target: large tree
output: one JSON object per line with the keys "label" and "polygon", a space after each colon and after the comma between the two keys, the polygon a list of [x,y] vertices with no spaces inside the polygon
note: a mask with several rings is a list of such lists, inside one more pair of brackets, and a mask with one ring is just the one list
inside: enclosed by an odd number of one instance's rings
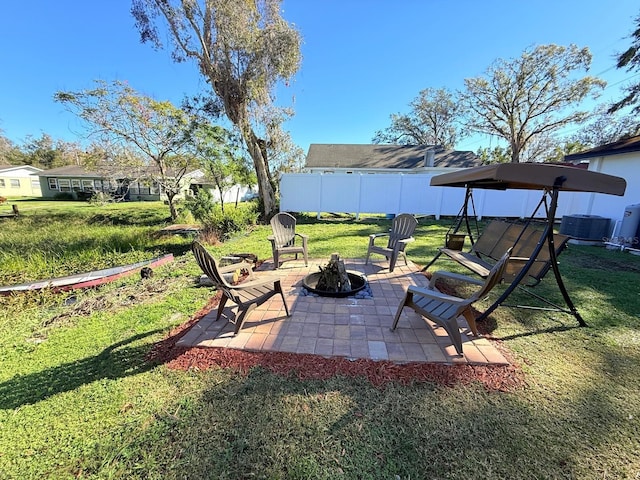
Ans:
{"label": "large tree", "polygon": [[82,163],[82,159],[83,153],[79,145],[75,143],[66,142],[62,140],[55,140],[48,134],[42,133],[40,137],[35,137],[28,135],[22,146],[23,156],[23,161],[28,164],[37,167],[45,169],[49,169],[67,165],[76,165]]}
{"label": "large tree", "polygon": [[133,0],[132,11],[143,42],[151,42],[158,47],[162,47],[161,36],[155,21],[157,17],[163,17],[168,27],[168,36],[174,47],[173,56],[178,62],[187,59],[195,61],[203,75],[222,104],[226,116],[239,130],[254,164],[265,217],[269,217],[276,212],[276,199],[269,171],[267,146],[269,142],[263,116],[256,112],[263,111],[272,104],[274,88],[279,81],[288,81],[300,67],[300,37],[298,32],[280,16],[280,0]]}
{"label": "large tree", "polygon": [[[628,49],[618,55],[616,67],[620,69],[623,68],[630,72],[635,70],[640,71],[640,14],[635,20],[636,25],[634,30],[630,36],[632,43]],[[632,113],[636,114],[640,114],[640,81],[634,82],[625,87],[626,95],[619,101],[613,104],[608,111],[615,112],[627,106],[632,106]],[[640,122],[636,122],[638,126]]]}
{"label": "large tree", "polygon": [[490,66],[484,76],[465,79],[465,89],[461,94],[462,101],[470,112],[467,125],[473,131],[500,137],[507,141],[511,152],[511,162],[520,162],[524,151],[539,137],[553,134],[567,125],[582,123],[588,116],[588,112],[575,109],[580,102],[589,96],[595,97],[605,85],[604,81],[591,76],[576,78],[571,77],[577,71],[588,70],[591,62],[591,55],[588,49],[575,46],[540,45],[525,51],[520,58],[509,60],[499,59]]}
{"label": "large tree", "polygon": [[618,111],[612,112],[612,105],[599,105],[594,111],[589,121],[582,126],[571,138],[570,141],[582,144],[587,147],[594,147],[611,143],[623,138],[640,134],[640,123],[636,115],[630,114],[623,114]]}
{"label": "large tree", "polygon": [[198,121],[167,101],[160,101],[141,95],[125,83],[118,81],[110,83],[98,80],[96,88],[75,92],[57,92],[54,98],[86,122],[90,136],[97,138],[104,147],[108,157],[100,160],[101,164],[107,163],[110,169],[121,168],[120,172],[135,180],[150,176],[160,187],[168,202],[172,221],[178,217],[174,199],[180,191],[183,179],[193,162],[189,154],[191,145],[191,134]]}
{"label": "large tree", "polygon": [[7,165],[21,165],[25,163],[24,155],[21,151],[18,146],[13,143],[9,138],[4,136],[4,133],[2,129],[0,129],[0,164]]}
{"label": "large tree", "polygon": [[419,92],[419,96],[410,103],[411,111],[407,114],[391,114],[391,126],[383,130],[377,131],[373,139],[373,143],[385,143],[411,145],[440,145],[451,149],[462,134],[460,123],[462,108],[454,94],[444,88],[438,89],[428,88]]}

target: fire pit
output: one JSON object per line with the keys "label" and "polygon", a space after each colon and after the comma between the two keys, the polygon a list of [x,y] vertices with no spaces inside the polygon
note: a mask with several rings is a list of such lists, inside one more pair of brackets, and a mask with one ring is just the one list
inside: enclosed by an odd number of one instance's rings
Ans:
{"label": "fire pit", "polygon": [[340,259],[338,254],[332,254],[331,259],[325,268],[320,267],[320,271],[306,276],[303,280],[303,285],[307,290],[320,296],[335,297],[346,297],[355,294],[366,287],[367,282],[366,278],[363,274],[353,271],[347,271],[344,266],[344,262]]}
{"label": "fire pit", "polygon": [[304,277],[303,284],[306,289],[311,292],[321,296],[334,297],[344,297],[352,295],[363,289],[366,285],[366,279],[364,275],[354,271],[346,271],[352,287],[348,290],[340,291],[330,291],[323,288],[316,288],[322,272],[313,273]]}

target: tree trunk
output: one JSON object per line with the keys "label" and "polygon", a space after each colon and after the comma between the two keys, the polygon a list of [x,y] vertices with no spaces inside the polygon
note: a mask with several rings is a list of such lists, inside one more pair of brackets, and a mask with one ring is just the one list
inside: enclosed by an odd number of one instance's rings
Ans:
{"label": "tree trunk", "polygon": [[511,141],[511,163],[519,163],[520,161],[520,152],[521,148],[520,145],[515,142]]}
{"label": "tree trunk", "polygon": [[169,206],[170,212],[171,221],[174,222],[177,218],[178,216],[176,208],[174,201],[175,194],[173,194],[167,193],[167,198]]}
{"label": "tree trunk", "polygon": [[221,210],[224,214],[224,192],[223,188],[220,187],[220,185],[218,185],[218,191],[220,198]]}
{"label": "tree trunk", "polygon": [[247,116],[248,115],[246,105],[236,100],[224,87],[228,87],[228,85],[221,82],[217,82],[215,76],[210,75],[211,83],[218,97],[223,101],[226,115],[233,124],[238,127],[252,159],[257,177],[258,187],[258,192],[263,204],[263,215],[265,220],[268,220],[277,213],[275,195],[274,189],[270,180],[270,175],[266,155],[261,147],[261,141],[253,130]]}
{"label": "tree trunk", "polygon": [[248,148],[249,153],[252,158],[257,177],[259,194],[263,204],[263,211],[264,219],[268,220],[277,212],[276,207],[275,193],[270,180],[266,160],[263,156],[258,137],[255,134],[249,125],[242,129],[244,138]]}

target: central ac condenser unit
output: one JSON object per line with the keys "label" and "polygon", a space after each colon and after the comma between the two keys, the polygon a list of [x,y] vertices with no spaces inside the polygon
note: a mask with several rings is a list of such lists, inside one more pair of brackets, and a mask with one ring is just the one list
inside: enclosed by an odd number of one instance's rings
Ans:
{"label": "central ac condenser unit", "polygon": [[578,240],[593,241],[603,242],[610,234],[610,219],[594,215],[570,215],[561,217],[562,219],[559,233],[566,235]]}

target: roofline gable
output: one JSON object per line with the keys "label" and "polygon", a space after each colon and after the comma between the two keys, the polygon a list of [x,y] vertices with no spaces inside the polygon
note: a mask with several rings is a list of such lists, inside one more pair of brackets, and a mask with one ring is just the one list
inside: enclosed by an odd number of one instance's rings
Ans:
{"label": "roofline gable", "polygon": [[628,153],[639,152],[640,150],[640,135],[619,140],[615,142],[592,148],[583,152],[567,155],[564,157],[566,161],[573,161],[598,157],[603,157]]}

